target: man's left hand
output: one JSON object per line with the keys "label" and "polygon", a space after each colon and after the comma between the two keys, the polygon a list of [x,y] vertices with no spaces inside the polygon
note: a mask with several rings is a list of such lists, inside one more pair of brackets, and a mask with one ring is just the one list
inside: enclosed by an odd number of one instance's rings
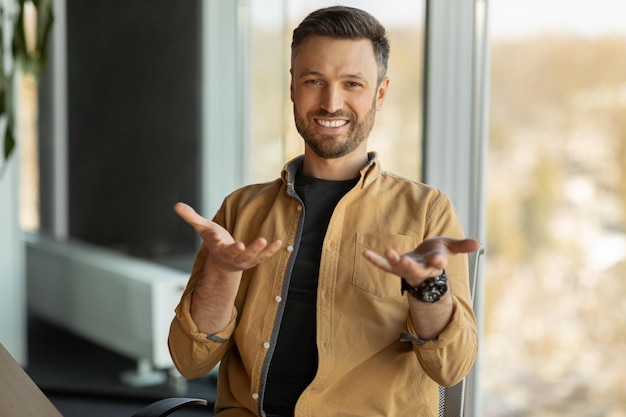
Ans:
{"label": "man's left hand", "polygon": [[456,239],[444,237],[433,237],[424,241],[413,251],[400,255],[394,249],[389,249],[382,255],[370,250],[365,250],[362,255],[374,265],[388,272],[405,278],[409,285],[416,286],[429,277],[439,276],[447,266],[449,257],[461,253],[474,252],[480,248],[480,242],[474,239]]}

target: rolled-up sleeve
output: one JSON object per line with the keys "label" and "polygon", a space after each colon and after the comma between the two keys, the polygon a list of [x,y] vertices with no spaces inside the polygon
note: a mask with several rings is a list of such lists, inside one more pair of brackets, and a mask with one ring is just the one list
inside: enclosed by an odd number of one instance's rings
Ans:
{"label": "rolled-up sleeve", "polygon": [[468,306],[463,306],[463,302],[453,296],[454,310],[450,321],[446,327],[435,339],[424,341],[415,336],[417,333],[409,317],[406,323],[406,332],[402,334],[401,339],[412,343],[415,352],[422,367],[429,377],[442,386],[452,386],[465,377],[473,365],[478,349],[478,340],[474,317]]}
{"label": "rolled-up sleeve", "polygon": [[171,324],[169,333],[168,344],[173,362],[182,375],[189,379],[199,377],[207,373],[219,362],[225,351],[230,345],[229,341],[236,325],[237,310],[233,309],[231,320],[227,326],[215,334],[208,334],[199,332],[190,315],[189,307],[191,295],[182,299],[176,310],[176,315]]}
{"label": "rolled-up sleeve", "polygon": [[[444,386],[452,386],[465,377],[471,369],[476,358],[478,350],[478,341],[476,319],[472,306],[472,300],[469,288],[467,255],[458,255],[452,256],[446,269],[449,279],[449,286],[453,301],[453,313],[447,326],[434,340],[422,341],[415,336],[417,333],[409,317],[405,326],[406,334],[401,338],[411,341],[417,357],[425,373],[438,384]],[[444,236],[462,239],[464,235],[460,220],[457,213],[447,196],[441,192],[429,211],[427,227],[425,238],[437,236]]]}
{"label": "rolled-up sleeve", "polygon": [[200,377],[209,372],[221,359],[224,353],[230,346],[230,339],[236,326],[237,310],[233,308],[230,321],[224,328],[214,334],[201,333],[190,315],[191,300],[200,272],[204,265],[207,254],[203,247],[197,254],[191,276],[180,302],[175,310],[175,316],[171,322],[168,340],[168,345],[171,357],[176,367],[183,376],[189,379]]}

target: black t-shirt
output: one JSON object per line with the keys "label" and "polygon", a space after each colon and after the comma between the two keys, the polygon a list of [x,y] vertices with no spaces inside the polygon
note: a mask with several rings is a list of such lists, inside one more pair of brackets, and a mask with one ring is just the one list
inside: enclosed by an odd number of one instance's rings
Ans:
{"label": "black t-shirt", "polygon": [[302,237],[291,276],[284,314],[281,324],[279,335],[269,370],[264,398],[264,411],[286,416],[293,416],[295,405],[300,395],[313,379],[317,370],[318,360],[316,342],[316,308],[317,288],[322,246],[330,218],[338,202],[356,183],[358,179],[343,181],[333,181],[307,177],[300,173],[296,176],[295,189],[304,204],[304,221]]}

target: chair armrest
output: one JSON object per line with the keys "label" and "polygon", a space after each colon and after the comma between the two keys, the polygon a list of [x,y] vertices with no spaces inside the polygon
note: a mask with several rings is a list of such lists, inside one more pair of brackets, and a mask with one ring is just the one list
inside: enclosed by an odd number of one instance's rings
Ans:
{"label": "chair armrest", "polygon": [[208,406],[208,401],[204,399],[175,397],[173,398],[168,398],[157,401],[143,408],[133,415],[132,417],[164,417],[169,415],[179,409],[188,406],[197,405]]}

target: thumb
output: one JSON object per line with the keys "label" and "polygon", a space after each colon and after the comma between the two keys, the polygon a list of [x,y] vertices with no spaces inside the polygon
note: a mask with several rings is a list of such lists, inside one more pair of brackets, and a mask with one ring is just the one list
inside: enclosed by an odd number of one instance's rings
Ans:
{"label": "thumb", "polygon": [[179,202],[174,205],[174,211],[186,222],[195,228],[202,225],[206,224],[206,219],[201,216],[190,206],[181,202]]}

